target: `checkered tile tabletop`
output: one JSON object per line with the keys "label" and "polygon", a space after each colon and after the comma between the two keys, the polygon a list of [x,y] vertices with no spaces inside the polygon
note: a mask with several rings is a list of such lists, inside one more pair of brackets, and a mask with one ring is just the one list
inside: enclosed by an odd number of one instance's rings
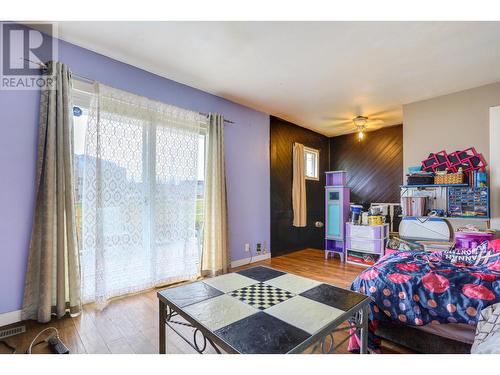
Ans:
{"label": "checkered tile tabletop", "polygon": [[340,324],[369,303],[369,298],[361,294],[270,268],[259,266],[161,291],[157,294],[161,302],[170,307],[196,327],[210,334],[215,343],[222,343],[224,347],[235,353],[283,353],[296,352],[324,329],[330,327],[336,321]]}
{"label": "checkered tile tabletop", "polygon": [[282,289],[277,288],[265,283],[260,282],[231,292],[228,295],[239,299],[239,300],[259,309],[260,310],[264,310],[288,299],[294,296],[294,294]]}

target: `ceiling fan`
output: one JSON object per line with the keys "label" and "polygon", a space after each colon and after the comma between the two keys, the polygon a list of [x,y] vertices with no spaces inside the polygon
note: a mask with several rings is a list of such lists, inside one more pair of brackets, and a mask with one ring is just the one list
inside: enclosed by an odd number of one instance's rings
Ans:
{"label": "ceiling fan", "polygon": [[354,132],[358,132],[358,138],[360,141],[363,140],[367,129],[380,127],[384,125],[385,121],[378,116],[385,114],[385,112],[380,112],[369,115],[354,115],[351,117],[338,117],[328,118],[327,121],[335,123],[332,125],[345,128],[352,128]]}
{"label": "ceiling fan", "polygon": [[368,117],[367,117],[359,115],[352,119],[352,121],[356,127],[358,134],[358,140],[361,141],[364,139],[364,133],[366,129],[366,125],[368,120]]}

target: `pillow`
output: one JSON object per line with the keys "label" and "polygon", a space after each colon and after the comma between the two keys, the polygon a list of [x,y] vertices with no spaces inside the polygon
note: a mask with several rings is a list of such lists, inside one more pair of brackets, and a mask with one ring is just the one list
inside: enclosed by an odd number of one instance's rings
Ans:
{"label": "pillow", "polygon": [[441,254],[443,259],[455,264],[464,264],[468,266],[477,266],[482,265],[489,262],[492,258],[496,258],[500,253],[495,253],[494,249],[490,249],[488,241],[483,242],[483,243],[472,249],[454,249],[445,251]]}

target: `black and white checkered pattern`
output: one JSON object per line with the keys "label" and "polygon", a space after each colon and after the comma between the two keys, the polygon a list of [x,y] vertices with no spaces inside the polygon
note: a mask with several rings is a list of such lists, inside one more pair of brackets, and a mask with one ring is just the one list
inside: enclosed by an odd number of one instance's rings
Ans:
{"label": "black and white checkered pattern", "polygon": [[309,339],[311,343],[324,335],[326,329],[331,330],[333,323],[347,320],[362,308],[368,306],[371,300],[367,296],[354,292],[282,272],[269,267],[257,266],[248,269],[166,289],[158,293],[162,305],[182,311],[194,327],[203,327],[212,333],[215,344],[224,347],[228,345],[232,348],[231,352],[244,353],[274,353],[281,354],[303,351]]}
{"label": "black and white checkered pattern", "polygon": [[264,310],[270,307],[286,300],[294,296],[294,294],[261,282],[233,291],[227,294],[261,310]]}

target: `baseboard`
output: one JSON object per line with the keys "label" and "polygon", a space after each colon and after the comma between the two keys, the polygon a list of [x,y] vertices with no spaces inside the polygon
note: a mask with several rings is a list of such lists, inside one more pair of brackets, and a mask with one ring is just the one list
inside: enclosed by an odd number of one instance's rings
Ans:
{"label": "baseboard", "polygon": [[0,314],[0,327],[8,325],[22,321],[21,320],[21,310],[18,310],[14,311]]}
{"label": "baseboard", "polygon": [[231,262],[231,268],[233,268],[241,266],[260,261],[268,259],[272,256],[271,255],[268,251],[267,253],[259,255],[255,255],[255,256],[237,260]]}
{"label": "baseboard", "polygon": [[[16,323],[21,321],[21,310],[14,311],[0,314],[0,327]],[[270,258],[271,255],[268,251],[267,253],[246,258],[237,260],[231,262],[231,268],[239,267],[240,266],[265,260]]]}

